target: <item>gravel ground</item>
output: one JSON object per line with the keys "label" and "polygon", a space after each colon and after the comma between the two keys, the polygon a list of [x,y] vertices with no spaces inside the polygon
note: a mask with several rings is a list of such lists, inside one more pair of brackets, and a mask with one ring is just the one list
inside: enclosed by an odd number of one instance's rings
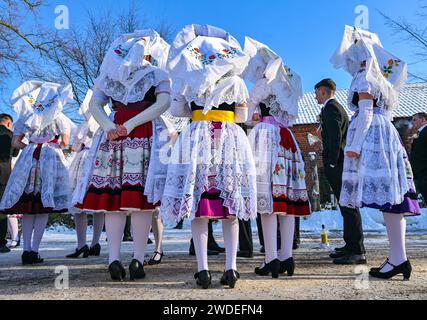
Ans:
{"label": "gravel ground", "polygon": [[[36,267],[25,267],[20,264],[21,249],[17,249],[10,253],[0,255],[0,300],[6,299],[43,300],[55,299],[114,300],[197,300],[201,299],[220,300],[250,300],[255,299],[266,300],[307,300],[342,300],[354,299],[358,300],[393,299],[415,300],[427,298],[427,234],[409,234],[407,243],[408,251],[414,270],[410,281],[403,281],[402,275],[388,281],[371,279],[367,281],[360,280],[354,267],[350,266],[334,266],[328,256],[329,251],[318,249],[318,239],[304,234],[301,246],[294,254],[297,266],[294,277],[281,276],[278,280],[259,277],[254,274],[253,269],[261,263],[265,256],[256,253],[253,259],[238,259],[238,266],[241,277],[234,290],[221,286],[219,282],[224,266],[225,254],[209,258],[213,279],[213,286],[207,290],[201,290],[196,286],[193,276],[196,267],[195,258],[187,254],[190,231],[166,230],[164,239],[165,257],[160,265],[146,268],[147,278],[141,281],[116,283],[111,281],[107,269],[107,243],[102,241],[102,253],[100,258],[69,260],[63,257],[74,250],[74,238],[72,234],[65,235],[47,234],[42,244],[41,253],[46,262]],[[371,234],[366,237],[367,254],[369,267],[380,265],[387,255],[387,243],[385,235]],[[55,288],[55,280],[60,275],[54,272],[57,266],[66,266],[69,274],[69,289]],[[123,261],[126,268],[131,260],[132,250],[132,243],[124,243],[123,248]],[[337,233],[331,241],[331,248],[340,245]],[[148,245],[148,252],[153,252],[153,245]],[[222,239],[217,232],[218,243],[222,244]],[[255,247],[258,252],[259,244],[255,241]],[[254,233],[254,242],[257,237]]]}

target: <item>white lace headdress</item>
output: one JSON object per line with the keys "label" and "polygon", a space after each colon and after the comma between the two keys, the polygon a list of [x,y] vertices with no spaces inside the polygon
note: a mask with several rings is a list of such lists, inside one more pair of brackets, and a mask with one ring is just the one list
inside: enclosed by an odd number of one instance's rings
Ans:
{"label": "white lace headdress", "polygon": [[[362,73],[367,83],[367,91],[377,99],[377,104],[381,107],[389,110],[396,109],[399,104],[398,99],[399,91],[405,83],[407,78],[407,64],[384,49],[377,34],[364,30],[348,26],[345,26],[344,36],[340,45],[336,50],[330,61],[337,68],[342,68],[355,77]],[[366,67],[360,67],[365,61]]]}
{"label": "white lace headdress", "polygon": [[24,118],[25,126],[34,130],[43,130],[53,122],[61,113],[65,104],[69,102],[73,99],[73,95],[71,85],[69,84],[65,86],[55,83],[39,81],[26,81],[17,88],[13,93],[11,98],[11,102],[18,116]]}
{"label": "white lace headdress", "polygon": [[188,25],[178,34],[170,49],[168,68],[173,81],[172,86],[173,94],[183,96],[189,103],[194,102],[198,105],[204,106],[204,113],[224,103],[242,103],[247,102],[249,95],[245,83],[240,76],[247,65],[249,58],[242,50],[240,45],[234,37],[222,29],[207,25]]}
{"label": "white lace headdress", "polygon": [[284,63],[281,57],[264,44],[248,37],[245,38],[245,53],[250,56],[250,62],[244,74],[247,79],[255,84],[250,95],[249,112],[251,116],[258,107],[260,103],[264,103],[270,109],[270,113],[278,122],[287,126],[292,125],[298,116],[298,100],[303,96],[302,88],[301,77],[288,67]]}
{"label": "white lace headdress", "polygon": [[114,41],[107,52],[100,69],[100,75],[95,81],[95,86],[102,91],[108,96],[125,104],[141,101],[152,86],[157,86],[160,82],[169,80],[167,73],[164,70],[166,66],[167,59],[170,46],[163,40],[157,32],[151,29],[138,30],[130,34],[125,34]]}

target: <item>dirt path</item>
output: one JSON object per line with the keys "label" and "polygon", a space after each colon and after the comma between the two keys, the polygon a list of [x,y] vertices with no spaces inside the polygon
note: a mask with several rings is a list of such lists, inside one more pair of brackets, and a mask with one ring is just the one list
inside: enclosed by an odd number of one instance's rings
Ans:
{"label": "dirt path", "polygon": [[[106,241],[102,242],[102,256],[98,258],[68,260],[62,257],[74,250],[74,235],[65,236],[48,235],[43,242],[41,252],[46,262],[38,267],[24,267],[19,264],[22,250],[16,250],[9,254],[0,254],[0,299],[83,299],[87,300],[102,299],[172,299],[195,300],[208,298],[213,300],[232,299],[279,299],[283,300],[300,299],[427,299],[427,235],[413,235],[408,237],[408,253],[414,268],[413,276],[410,281],[402,281],[401,275],[390,281],[372,280],[365,282],[357,280],[354,266],[334,266],[328,257],[328,252],[316,249],[317,239],[304,238],[300,249],[295,252],[297,268],[294,277],[282,277],[278,280],[256,277],[252,269],[260,264],[264,257],[257,253],[253,259],[238,259],[238,266],[241,278],[234,290],[222,287],[219,282],[223,269],[225,256],[210,257],[209,262],[213,277],[212,289],[202,290],[196,287],[193,277],[196,268],[195,259],[187,254],[189,232],[167,230],[165,236],[165,256],[162,264],[154,267],[146,267],[147,279],[136,282],[112,282],[107,271],[107,252]],[[366,243],[368,251],[369,267],[380,265],[387,255],[387,244],[385,236],[368,236]],[[55,288],[55,280],[59,275],[54,273],[57,266],[66,266],[69,273],[69,290]],[[131,259],[132,244],[123,244],[123,260],[126,268]],[[333,239],[331,245],[339,245],[338,239]],[[152,244],[147,250],[153,251]],[[257,242],[254,247],[260,248]]]}

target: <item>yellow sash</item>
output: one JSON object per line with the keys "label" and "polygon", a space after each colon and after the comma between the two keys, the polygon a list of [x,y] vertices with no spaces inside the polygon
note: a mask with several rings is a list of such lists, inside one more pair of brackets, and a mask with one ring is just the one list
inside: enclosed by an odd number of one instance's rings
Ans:
{"label": "yellow sash", "polygon": [[207,114],[203,114],[203,110],[196,110],[192,112],[192,120],[193,122],[198,121],[204,121],[225,122],[234,122],[234,112],[232,111],[216,110],[210,110]]}

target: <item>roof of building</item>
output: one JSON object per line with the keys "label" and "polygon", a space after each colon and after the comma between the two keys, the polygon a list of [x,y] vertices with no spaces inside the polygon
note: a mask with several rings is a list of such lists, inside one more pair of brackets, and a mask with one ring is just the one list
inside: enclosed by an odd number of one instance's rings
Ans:
{"label": "roof of building", "polygon": [[[424,83],[408,84],[403,88],[400,94],[400,105],[398,109],[394,111],[394,118],[406,118],[411,117],[415,114],[421,112],[427,112],[427,82]],[[299,104],[299,118],[296,120],[295,125],[313,124],[317,123],[317,117],[320,113],[321,107],[315,99],[314,93],[305,93]],[[347,105],[348,88],[343,90],[338,90],[336,94],[337,100],[343,105],[349,116],[353,115]]]}

